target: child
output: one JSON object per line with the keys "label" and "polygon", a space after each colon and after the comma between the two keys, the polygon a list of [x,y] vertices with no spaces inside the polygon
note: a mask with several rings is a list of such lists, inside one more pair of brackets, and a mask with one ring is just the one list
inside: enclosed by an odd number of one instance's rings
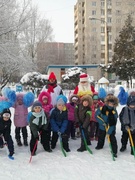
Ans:
{"label": "child", "polygon": [[46,115],[45,114],[43,108],[42,110],[42,105],[39,101],[35,101],[33,104],[31,112],[30,112],[31,114],[29,122],[30,126],[31,134],[30,147],[31,155],[35,155],[36,154],[37,146],[36,147],[34,153],[33,150],[37,140],[39,140],[39,134],[40,132],[41,139],[41,143],[43,146],[44,150],[48,152],[52,152],[52,150],[50,148],[49,141],[46,136],[46,130],[48,126],[47,119]]}
{"label": "child", "polygon": [[98,108],[98,110],[96,112],[95,116],[99,124],[99,132],[98,141],[97,145],[95,149],[100,150],[98,149],[102,149],[104,145],[105,139],[106,134],[108,134],[110,138],[111,146],[112,144],[112,150],[115,158],[116,156],[117,158],[117,141],[115,136],[116,126],[118,115],[116,109],[117,104],[118,106],[118,100],[115,96],[111,95],[112,96],[107,96],[105,99],[105,105],[102,107]]}
{"label": "child", "polygon": [[76,95],[72,95],[69,100],[69,104],[68,102],[66,105],[68,112],[68,125],[67,130],[68,136],[69,138],[71,134],[71,139],[76,140],[75,135],[75,116],[74,115],[75,107],[79,102],[79,97]]}
{"label": "child", "polygon": [[17,142],[18,147],[19,146],[22,146],[21,138],[20,133],[21,130],[22,132],[22,134],[25,147],[26,146],[28,146],[27,138],[28,136],[27,131],[27,127],[28,123],[27,123],[28,107],[30,107],[31,106],[34,100],[34,94],[30,92],[29,92],[25,94],[24,93],[20,93],[16,94],[16,101],[14,106],[13,106],[15,110],[14,115],[15,134],[15,138]]}
{"label": "child", "polygon": [[4,109],[2,113],[1,112],[0,123],[0,136],[7,142],[7,146],[9,151],[9,155],[7,155],[11,158],[14,158],[12,157],[14,153],[14,146],[13,141],[11,135],[11,122],[12,124],[10,117],[11,119],[11,113],[9,109]]}
{"label": "child", "polygon": [[105,104],[100,100],[99,99],[98,94],[96,91],[93,95],[92,100],[93,98],[93,103],[91,107],[92,113],[92,115],[90,121],[90,138],[92,142],[95,138],[96,142],[98,140],[98,136],[99,126],[97,121],[95,117],[95,113],[98,108],[103,106]]}
{"label": "child", "polygon": [[[91,145],[91,143],[89,139],[88,133],[88,129],[90,122],[91,114],[92,114],[90,106],[92,105],[92,97],[89,95],[84,95],[81,99],[81,100],[80,104],[76,106],[75,111],[76,123],[79,123],[80,129],[80,133],[81,131],[82,133],[82,129],[83,129],[85,136],[88,145]],[[81,132],[81,147],[76,151],[81,152],[86,151],[86,146],[85,148],[84,140],[82,134]]]}
{"label": "child", "polygon": [[49,93],[44,91],[40,93],[38,97],[38,100],[41,102],[42,106],[43,109],[47,117],[48,121],[48,127],[46,131],[46,137],[47,135],[50,140],[51,138],[51,132],[50,117],[50,112],[53,107],[53,105],[51,103],[51,97]]}
{"label": "child", "polygon": [[70,152],[68,141],[67,128],[68,122],[67,111],[65,105],[67,101],[67,100],[66,96],[62,95],[59,95],[57,98],[57,104],[56,108],[53,109],[51,115],[50,119],[51,127],[53,132],[51,144],[51,148],[54,149],[55,149],[58,138],[59,132],[61,135],[63,144],[63,148],[64,148],[66,152]]}
{"label": "child", "polygon": [[[129,136],[128,133],[128,128],[130,128],[132,139],[133,137],[133,142],[135,145],[135,96],[130,95],[127,100],[127,105],[124,107],[123,108],[121,111],[119,116],[121,124],[122,135],[121,140],[122,146],[120,150],[122,152],[126,150],[126,148]],[[133,152],[131,147],[131,153],[133,156]]]}

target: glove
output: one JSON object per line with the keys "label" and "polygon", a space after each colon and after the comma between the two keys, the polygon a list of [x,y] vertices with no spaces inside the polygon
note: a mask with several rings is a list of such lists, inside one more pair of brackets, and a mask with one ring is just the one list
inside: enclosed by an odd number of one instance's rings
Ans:
{"label": "glove", "polygon": [[104,122],[102,125],[106,127],[108,125]]}
{"label": "glove", "polygon": [[128,128],[129,129],[131,128],[127,125],[126,124],[125,128],[128,132]]}
{"label": "glove", "polygon": [[35,138],[38,142],[39,140],[39,136]]}
{"label": "glove", "polygon": [[61,132],[59,130],[58,133],[59,137],[61,134]]}

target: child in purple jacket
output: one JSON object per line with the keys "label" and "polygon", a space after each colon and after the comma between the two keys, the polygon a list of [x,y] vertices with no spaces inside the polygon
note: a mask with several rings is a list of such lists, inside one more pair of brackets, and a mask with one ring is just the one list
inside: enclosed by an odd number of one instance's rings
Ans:
{"label": "child in purple jacket", "polygon": [[18,147],[19,146],[22,146],[21,138],[20,133],[21,131],[22,133],[24,144],[26,146],[28,146],[27,137],[28,137],[27,128],[28,122],[27,124],[28,108],[29,107],[33,104],[34,100],[34,94],[30,92],[27,93],[26,94],[24,93],[17,93],[16,96],[16,101],[14,106],[13,106],[15,110],[14,113],[14,117],[15,133],[15,138],[17,142]]}
{"label": "child in purple jacket", "polygon": [[75,95],[72,95],[69,99],[69,103],[66,104],[67,109],[68,113],[68,121],[67,132],[69,139],[71,134],[71,139],[76,140],[75,135],[75,115],[74,114],[76,105],[78,104],[80,99],[79,96]]}

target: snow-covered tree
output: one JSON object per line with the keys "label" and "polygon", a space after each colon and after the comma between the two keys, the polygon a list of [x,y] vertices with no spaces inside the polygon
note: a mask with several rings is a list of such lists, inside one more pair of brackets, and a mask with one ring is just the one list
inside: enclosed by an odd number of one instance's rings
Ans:
{"label": "snow-covered tree", "polygon": [[108,71],[108,72],[112,72],[116,73],[117,77],[118,75],[120,79],[125,80],[126,80],[128,83],[130,79],[131,83],[132,83],[132,78],[135,77],[135,45],[134,40],[135,32],[135,28],[132,24],[132,20],[133,21],[131,16],[130,14],[125,22],[125,24],[121,31],[120,30],[119,36],[116,40],[115,42],[114,49],[114,54],[112,60],[112,64],[109,66]]}

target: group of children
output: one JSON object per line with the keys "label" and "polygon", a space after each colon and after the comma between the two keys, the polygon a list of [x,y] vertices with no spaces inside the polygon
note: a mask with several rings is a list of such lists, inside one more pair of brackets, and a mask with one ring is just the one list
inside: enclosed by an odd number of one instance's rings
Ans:
{"label": "group of children", "polygon": [[[74,94],[70,97],[68,104],[66,96],[62,95],[57,96],[56,102],[56,106],[51,105],[51,97],[49,92],[42,91],[38,96],[38,100],[34,102],[33,94],[28,94],[28,95],[21,93],[16,94],[16,99],[14,104],[12,107],[15,109],[14,114],[15,134],[15,138],[19,147],[23,144],[28,147],[28,140],[27,125],[29,125],[31,134],[30,149],[31,155],[35,155],[36,153],[38,143],[39,139],[43,146],[44,150],[48,152],[52,152],[52,149],[55,149],[59,136],[60,136],[62,140],[63,146],[66,152],[70,152],[69,143],[69,138],[76,140],[75,132],[77,127],[79,127],[81,136],[81,144],[77,151],[80,152],[86,151],[86,147],[84,142],[84,138],[82,132],[83,131],[86,139],[87,145],[91,145],[91,141],[96,140],[98,145],[94,148],[98,150],[103,148],[105,141],[106,134],[110,137],[110,140],[114,157],[118,157],[117,156],[118,147],[116,137],[116,127],[118,115],[116,108],[118,104],[118,99],[112,94],[107,95],[103,103],[99,98],[97,93],[93,93],[93,96],[89,95],[85,95],[80,98]],[[121,111],[119,116],[121,124],[122,129],[122,136],[121,140],[122,146],[120,150],[122,153],[126,148],[129,136],[128,132],[131,131],[131,136],[135,145],[135,93],[130,93],[130,94],[127,100],[127,104]],[[14,152],[14,144],[11,135],[11,113],[9,108],[4,108],[1,113],[0,122],[0,146],[2,149],[4,141],[6,141],[9,152],[9,156],[13,156]],[[31,110],[28,114],[28,109],[31,105]],[[23,142],[22,144],[21,137],[21,131],[23,138]],[[131,154],[133,154],[133,151],[131,147]]]}

